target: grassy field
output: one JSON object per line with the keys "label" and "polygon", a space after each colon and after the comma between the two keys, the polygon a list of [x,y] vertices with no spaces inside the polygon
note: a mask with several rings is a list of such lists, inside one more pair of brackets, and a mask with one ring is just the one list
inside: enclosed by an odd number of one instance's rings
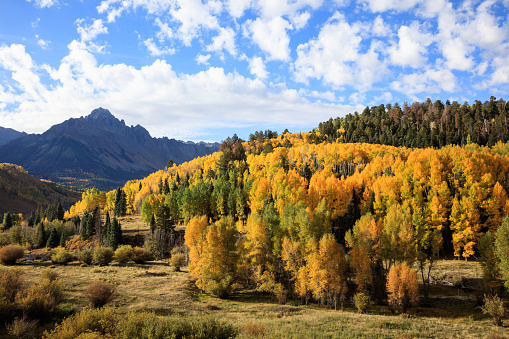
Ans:
{"label": "grassy field", "polygon": [[[52,266],[49,262],[17,265],[24,271],[26,280],[37,281],[43,270],[49,267],[57,273],[64,283],[65,288],[64,301],[59,307],[57,318],[71,314],[87,306],[87,300],[82,294],[88,284],[95,280],[107,280],[116,286],[116,293],[112,304],[118,307],[119,312],[127,312],[131,310],[148,310],[162,316],[176,314],[195,317],[206,315],[211,315],[239,327],[242,338],[262,337],[267,338],[454,338],[509,338],[509,327],[495,327],[476,305],[475,293],[447,285],[433,286],[429,305],[410,310],[409,315],[392,316],[386,307],[380,306],[373,307],[369,314],[357,314],[351,303],[347,303],[344,311],[323,309],[315,305],[304,306],[282,305],[272,302],[268,296],[254,291],[241,291],[228,300],[223,300],[200,293],[194,286],[187,272],[175,272],[164,261],[157,261],[144,265],[129,264],[122,266],[113,264],[104,267],[92,266],[82,267],[77,261],[65,266]],[[438,263],[436,273],[469,282],[476,280],[480,271],[476,262],[442,261]]]}

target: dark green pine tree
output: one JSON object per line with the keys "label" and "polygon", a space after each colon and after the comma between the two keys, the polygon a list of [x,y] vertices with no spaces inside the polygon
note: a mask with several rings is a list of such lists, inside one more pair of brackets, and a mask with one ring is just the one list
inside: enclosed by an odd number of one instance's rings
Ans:
{"label": "dark green pine tree", "polygon": [[47,240],[46,238],[46,234],[43,221],[38,224],[38,226],[36,234],[37,243],[37,248],[41,248],[45,246]]}
{"label": "dark green pine tree", "polygon": [[93,214],[91,215],[89,215],[86,222],[86,237],[87,239],[95,234],[95,219]]}
{"label": "dark green pine tree", "polygon": [[92,217],[90,215],[86,210],[80,222],[80,235],[82,240],[84,240],[88,239],[87,229],[87,225],[89,221],[88,219]]}
{"label": "dark green pine tree", "polygon": [[154,214],[152,214],[150,222],[150,230],[152,234],[153,234],[156,228],[156,223]]}
{"label": "dark green pine tree", "polygon": [[59,246],[64,247],[65,247],[66,238],[65,233],[66,232],[62,232],[60,237]]}
{"label": "dark green pine tree", "polygon": [[3,223],[3,229],[6,230],[10,229],[13,226],[12,217],[11,213],[8,212],[4,214]]}
{"label": "dark green pine tree", "polygon": [[50,233],[50,235],[46,243],[46,247],[50,248],[54,248],[58,246],[60,241],[60,238],[55,227],[53,227]]}
{"label": "dark green pine tree", "polygon": [[110,246],[114,249],[117,249],[118,246],[122,244],[122,232],[120,222],[114,216],[111,226],[109,234],[109,242]]}
{"label": "dark green pine tree", "polygon": [[57,207],[56,211],[56,215],[58,220],[64,220],[65,211],[64,210],[60,202],[59,201]]}
{"label": "dark green pine tree", "polygon": [[109,235],[111,228],[111,222],[109,212],[106,212],[106,219],[103,232],[102,235],[102,242],[109,245]]}
{"label": "dark green pine tree", "polygon": [[115,216],[124,216],[126,213],[126,196],[124,191],[120,188],[118,188],[116,194],[114,213]]}

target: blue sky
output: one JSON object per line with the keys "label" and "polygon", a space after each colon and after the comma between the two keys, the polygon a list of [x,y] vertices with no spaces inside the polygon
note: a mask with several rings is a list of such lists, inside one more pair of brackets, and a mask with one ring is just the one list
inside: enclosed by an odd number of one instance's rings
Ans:
{"label": "blue sky", "polygon": [[507,99],[509,87],[509,1],[380,0],[105,0],[0,0],[0,125],[31,133],[42,133],[52,125],[72,117],[88,115],[93,108],[104,107],[130,125],[142,124],[154,136],[190,140],[220,141],[235,133],[244,138],[256,130],[308,131],[322,121],[379,104],[434,100],[468,102],[489,100],[490,96]]}

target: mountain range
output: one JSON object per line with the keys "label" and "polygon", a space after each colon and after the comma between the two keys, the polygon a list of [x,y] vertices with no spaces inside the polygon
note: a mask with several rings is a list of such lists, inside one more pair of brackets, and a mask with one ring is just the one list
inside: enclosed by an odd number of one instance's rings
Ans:
{"label": "mountain range", "polygon": [[139,179],[165,167],[170,159],[177,164],[210,154],[219,149],[219,143],[197,143],[180,141],[166,138],[153,138],[146,129],[139,125],[127,127],[123,120],[119,120],[106,109],[98,107],[87,116],[78,118],[72,118],[54,126],[42,134],[22,135],[0,146],[0,162],[19,165],[35,176],[68,185],[84,187],[96,187],[102,190],[109,190],[123,185],[128,180]]}
{"label": "mountain range", "polygon": [[11,141],[20,137],[28,135],[24,132],[20,132],[10,128],[5,128],[0,126],[0,146],[1,146]]}

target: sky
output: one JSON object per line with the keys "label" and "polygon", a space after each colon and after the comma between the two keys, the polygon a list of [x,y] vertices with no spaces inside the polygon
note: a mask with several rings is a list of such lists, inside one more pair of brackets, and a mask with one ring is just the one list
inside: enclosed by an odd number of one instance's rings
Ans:
{"label": "sky", "polygon": [[489,100],[491,96],[506,99],[509,88],[509,1],[378,0],[30,0],[0,0],[0,125],[29,133],[42,133],[50,127],[72,117],[86,116],[97,107],[105,108],[128,125],[142,125],[154,136],[196,141],[221,141],[235,133],[244,139],[256,131],[270,129],[281,133],[285,128],[292,132],[309,131],[321,122],[375,105],[431,100],[469,102]]}

